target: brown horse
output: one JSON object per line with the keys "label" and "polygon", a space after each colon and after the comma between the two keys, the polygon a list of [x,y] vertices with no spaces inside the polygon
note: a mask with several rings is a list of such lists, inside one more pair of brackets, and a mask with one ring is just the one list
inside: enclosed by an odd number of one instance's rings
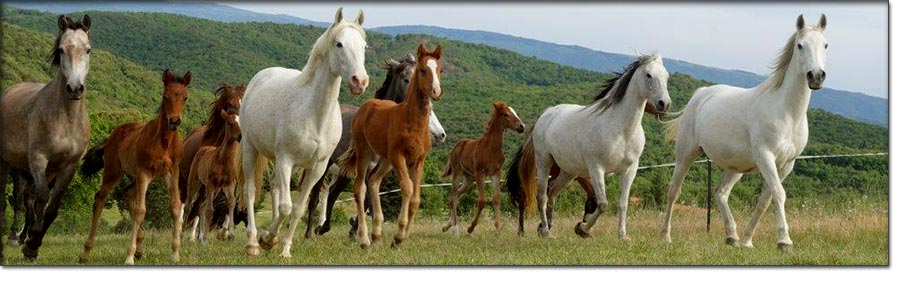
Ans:
{"label": "brown horse", "polygon": [[[57,19],[58,33],[50,57],[51,65],[57,69],[55,77],[48,84],[32,83],[18,83],[7,89],[0,97],[0,196],[5,197],[7,180],[10,174],[16,174],[15,186],[24,192],[24,198],[16,200],[26,200],[25,246],[22,251],[25,258],[31,260],[36,258],[44,236],[49,227],[57,217],[59,205],[90,139],[90,125],[84,100],[85,80],[89,70],[91,46],[89,32],[91,25],[91,18],[86,14],[79,22],[63,15]],[[0,200],[0,238],[5,227],[6,209],[6,200]],[[3,251],[4,243],[0,243],[0,264],[4,261]]]}
{"label": "brown horse", "polygon": [[[341,170],[355,175],[357,179],[354,184],[355,201],[357,205],[359,224],[357,236],[363,249],[367,249],[370,244],[365,218],[365,188],[367,184],[371,198],[373,214],[373,225],[372,240],[379,241],[382,231],[383,215],[378,194],[381,181],[385,175],[393,169],[398,176],[401,193],[401,203],[398,221],[398,230],[391,247],[398,247],[407,237],[420,202],[420,187],[423,174],[423,163],[432,143],[428,127],[428,122],[431,111],[431,100],[439,100],[442,95],[440,83],[442,47],[438,45],[433,52],[428,51],[424,44],[420,44],[417,51],[417,65],[408,89],[407,98],[399,104],[392,101],[371,99],[361,106],[353,121],[351,143],[350,149],[339,159]],[[368,165],[375,157],[379,158],[371,177],[368,177]]]}
{"label": "brown horse", "polygon": [[[525,184],[530,182],[520,180],[530,177],[536,177],[535,169],[523,169],[523,167],[533,167],[534,155],[532,146],[523,145],[514,156],[513,161],[508,170],[505,184],[510,194],[510,198],[512,202],[518,209],[518,236],[524,236],[524,218],[526,210],[536,204],[536,194],[528,193],[536,189],[523,186]],[[590,178],[584,177],[576,177],[575,180],[588,195],[584,204],[584,218],[593,213],[597,207],[596,201],[593,196],[592,186]],[[664,112],[657,111],[655,106],[646,102],[644,112],[651,114],[659,120],[667,114]],[[548,186],[552,186],[560,171],[559,166],[554,163],[550,170]],[[547,208],[548,223],[552,226],[552,209]],[[593,98],[595,102],[602,98],[602,94],[599,94]]]}
{"label": "brown horse", "polygon": [[[219,146],[227,139],[225,130],[228,123],[220,113],[223,109],[229,113],[238,114],[246,87],[243,83],[235,87],[223,82],[215,91],[216,98],[211,104],[210,115],[204,125],[193,130],[185,137],[183,144],[184,154],[179,166],[180,170],[179,187],[182,202],[187,208],[194,211],[183,213],[185,223],[195,222],[191,235],[191,240],[195,238],[198,215],[196,211],[200,210],[200,204],[206,200],[206,194],[201,190],[196,200],[188,200],[188,178],[195,155],[203,146]],[[224,210],[223,214],[232,211],[245,214],[239,210]],[[240,206],[244,206],[243,202],[238,202]],[[217,210],[221,206],[215,205]],[[237,219],[233,217],[233,222]]]}
{"label": "brown horse", "polygon": [[[188,180],[188,197],[186,202],[193,202],[201,191],[205,191],[205,200],[197,202],[202,202],[202,209],[200,213],[200,223],[201,227],[200,238],[202,242],[208,238],[213,211],[213,205],[216,196],[220,191],[224,191],[228,213],[219,236],[219,240],[233,239],[232,229],[234,224],[233,217],[235,206],[234,196],[238,173],[237,153],[241,136],[241,132],[239,124],[239,118],[236,111],[229,112],[223,109],[220,113],[220,118],[226,121],[223,138],[218,146],[205,146],[199,149],[191,164]],[[194,204],[187,204],[186,213],[191,213]]]}
{"label": "brown horse", "polygon": [[93,208],[93,216],[89,235],[84,244],[84,250],[79,259],[82,263],[89,261],[99,220],[110,191],[119,183],[126,173],[136,181],[134,192],[128,206],[133,223],[133,234],[127,250],[126,264],[134,264],[134,258],[143,256],[143,234],[141,228],[146,211],[145,200],[148,185],[154,178],[163,177],[168,186],[170,201],[170,214],[173,220],[172,260],[178,263],[181,243],[181,202],[178,182],[179,178],[179,164],[183,153],[182,140],[177,130],[181,123],[183,105],[188,97],[186,87],[191,83],[191,73],[187,72],[184,76],[178,77],[168,70],[164,70],[163,77],[164,90],[161,104],[154,119],[146,123],[135,122],[123,124],[116,128],[104,142],[90,149],[85,156],[81,171],[85,176],[91,176],[104,169],[102,184],[100,190],[96,193]]}
{"label": "brown horse", "polygon": [[525,130],[524,124],[515,111],[504,102],[493,102],[493,112],[483,136],[479,140],[464,139],[457,142],[450,154],[450,158],[443,175],[445,177],[451,177],[453,184],[450,189],[450,217],[447,225],[442,228],[443,232],[451,229],[454,234],[459,234],[457,212],[459,196],[469,191],[473,180],[478,188],[478,207],[473,220],[467,231],[470,235],[477,225],[482,211],[486,203],[484,191],[484,177],[488,176],[492,179],[493,189],[494,223],[495,229],[500,230],[500,184],[499,179],[502,166],[505,160],[503,149],[503,137],[505,129],[511,129],[522,134]]}

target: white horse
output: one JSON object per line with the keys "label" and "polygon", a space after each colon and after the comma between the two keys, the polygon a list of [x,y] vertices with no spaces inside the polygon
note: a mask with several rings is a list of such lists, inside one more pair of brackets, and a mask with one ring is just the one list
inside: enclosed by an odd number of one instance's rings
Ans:
{"label": "white horse", "polygon": [[[257,73],[250,81],[242,101],[241,120],[243,133],[242,148],[242,166],[245,179],[254,179],[255,169],[265,169],[267,159],[275,159],[275,170],[273,181],[273,206],[274,220],[267,230],[263,230],[258,242],[252,203],[247,205],[249,234],[246,250],[251,255],[260,255],[259,245],[268,250],[278,242],[282,222],[289,214],[291,218],[289,230],[283,239],[282,257],[289,257],[293,234],[304,211],[311,188],[326,170],[328,159],[338,143],[341,132],[341,119],[338,98],[342,78],[347,79],[352,94],[358,95],[364,92],[368,85],[369,78],[364,66],[366,38],[362,25],[364,18],[361,10],[353,22],[343,21],[342,10],[338,8],[333,24],[318,38],[310,52],[309,59],[302,72],[294,69],[278,68],[267,68]],[[289,186],[291,174],[296,167],[304,174],[300,187],[300,197],[292,205]],[[254,202],[255,185],[261,184],[252,180],[246,180],[244,186],[248,202]]]}
{"label": "white horse", "polygon": [[[542,222],[538,230],[541,236],[548,237],[552,221],[552,207],[560,190],[577,176],[590,176],[593,196],[598,207],[591,214],[586,214],[584,220],[576,225],[575,232],[583,237],[587,237],[598,218],[607,208],[605,176],[614,173],[620,173],[621,190],[619,202],[619,238],[629,239],[625,231],[626,214],[630,188],[638,168],[639,158],[644,148],[645,138],[641,122],[646,103],[653,105],[657,112],[666,112],[671,102],[667,88],[668,73],[659,54],[638,56],[637,60],[626,67],[623,73],[609,80],[592,105],[587,106],[570,104],[558,105],[545,110],[536,122],[532,133],[527,139],[522,151],[528,151],[532,145],[534,154],[533,169],[528,160],[518,164],[527,171],[536,170],[536,177],[527,175],[519,177],[523,187],[534,189],[533,179],[537,180],[537,201]],[[554,164],[559,166],[560,172],[548,194],[548,183],[550,171]],[[518,171],[510,171],[511,174],[517,175]]]}
{"label": "white horse", "polygon": [[676,151],[676,165],[669,185],[668,204],[661,235],[665,241],[670,242],[672,207],[678,196],[684,178],[692,162],[703,153],[724,171],[723,177],[716,189],[716,198],[723,219],[727,236],[726,243],[733,246],[739,239],[736,232],[736,225],[727,202],[732,188],[744,173],[758,170],[766,182],[750,221],[746,227],[740,245],[752,248],[752,239],[759,217],[765,212],[774,196],[778,210],[777,221],[778,235],[777,246],[783,250],[790,250],[792,246],[785,215],[785,193],[782,182],[792,170],[795,160],[806,146],[808,137],[807,110],[812,90],[820,89],[824,80],[827,42],[823,33],[827,20],[823,14],[816,26],[806,26],[801,14],[796,23],[797,30],[786,43],[770,77],[755,88],[747,89],[721,85],[700,88],[694,94],[680,117],[670,125],[671,133],[677,132]]}

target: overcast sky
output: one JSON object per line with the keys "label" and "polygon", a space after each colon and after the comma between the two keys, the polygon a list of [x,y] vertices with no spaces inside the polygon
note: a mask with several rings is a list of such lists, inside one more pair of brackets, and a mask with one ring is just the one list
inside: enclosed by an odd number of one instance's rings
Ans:
{"label": "overcast sky", "polygon": [[353,17],[360,8],[366,13],[365,27],[401,25],[431,25],[452,28],[491,31],[556,43],[578,45],[602,51],[631,54],[635,51],[659,51],[663,56],[726,69],[737,69],[768,75],[769,67],[780,49],[793,32],[797,15],[804,14],[808,24],[817,21],[820,14],[825,12],[828,22],[825,34],[829,42],[826,86],[837,89],[856,91],[879,97],[888,97],[887,3],[752,3],[748,4],[708,3],[551,3],[413,3],[409,2],[391,3],[280,3],[251,3],[225,2],[230,6],[266,13],[286,14],[317,21],[331,22],[336,8],[343,5],[346,17]]}

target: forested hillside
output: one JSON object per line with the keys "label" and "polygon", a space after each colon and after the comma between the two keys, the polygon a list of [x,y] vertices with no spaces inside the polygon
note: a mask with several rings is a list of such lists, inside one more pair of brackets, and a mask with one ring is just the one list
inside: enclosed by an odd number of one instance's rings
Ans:
{"label": "forested hillside", "polygon": [[[161,91],[160,72],[168,67],[180,73],[193,70],[194,83],[190,88],[192,97],[186,107],[187,122],[182,129],[189,130],[205,119],[211,91],[219,81],[246,82],[259,70],[272,66],[302,68],[311,44],[325,29],[315,27],[267,23],[225,23],[168,14],[117,12],[90,12],[92,19],[92,45],[96,51],[92,53],[91,70],[87,83],[87,93],[94,141],[101,139],[119,122],[135,120],[147,120],[156,109]],[[508,102],[528,124],[532,124],[544,108],[561,103],[588,104],[608,74],[582,70],[492,47],[420,35],[402,35],[394,37],[369,31],[366,64],[373,83],[362,97],[353,98],[343,89],[341,101],[358,105],[371,96],[382,81],[384,72],[377,65],[389,58],[398,58],[412,51],[422,41],[430,47],[440,43],[444,49],[444,76],[442,82],[445,96],[433,105],[449,135],[448,142],[433,150],[426,163],[426,183],[442,182],[439,175],[452,145],[459,139],[480,137],[491,109],[490,101],[500,100]],[[2,67],[2,89],[21,81],[48,81],[54,71],[46,61],[56,27],[56,15],[5,8],[4,13]],[[833,193],[845,193],[887,196],[887,157],[843,160],[813,160],[800,162],[785,184],[789,190],[788,195],[813,197]],[[810,144],[806,152],[819,154],[887,151],[887,128],[857,122],[813,108],[810,112]],[[647,115],[643,123],[648,141],[641,161],[643,165],[673,162],[673,145],[662,141],[663,125]],[[632,190],[635,195],[657,199],[671,172],[667,169],[642,170]],[[676,73],[668,81],[675,110],[684,106],[693,91],[707,83]],[[427,188],[424,195],[424,214],[440,214],[447,206],[442,188]],[[736,200],[753,201],[752,195],[761,182],[757,176],[750,176],[736,188]],[[701,173],[694,172],[689,178],[684,197],[687,202],[694,202],[700,198]],[[85,201],[71,204],[90,204],[97,183],[71,187],[73,194]],[[510,156],[522,141],[523,136],[510,132],[506,136],[505,152]],[[617,179],[610,182],[610,196],[617,196]],[[579,205],[573,198],[564,196],[562,205]],[[571,189],[571,196],[581,196],[579,190]]]}

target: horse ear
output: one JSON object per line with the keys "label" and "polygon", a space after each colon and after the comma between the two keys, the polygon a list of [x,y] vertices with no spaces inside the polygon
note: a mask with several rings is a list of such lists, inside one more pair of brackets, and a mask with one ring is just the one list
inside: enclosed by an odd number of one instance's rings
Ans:
{"label": "horse ear", "polygon": [[342,7],[339,7],[336,12],[335,16],[335,20],[332,26],[336,26],[339,22],[340,23],[343,17],[342,11]]}
{"label": "horse ear", "polygon": [[364,21],[364,14],[362,10],[360,10],[357,15],[357,16],[356,20],[355,20],[358,25],[362,26]]}
{"label": "horse ear", "polygon": [[188,86],[191,82],[191,76],[192,74],[189,70],[187,73],[186,72],[182,78],[182,79],[184,86]]}
{"label": "horse ear", "polygon": [[414,56],[410,53],[408,53],[407,56],[406,60],[410,62],[411,62],[415,63],[417,60],[415,56]]}
{"label": "horse ear", "polygon": [[441,45],[437,45],[437,46],[433,52],[432,54],[435,58],[439,60],[441,59],[442,49]]}
{"label": "horse ear", "polygon": [[796,24],[797,30],[800,30],[804,28],[805,26],[805,21],[802,14],[798,16]]}
{"label": "horse ear", "polygon": [[401,63],[393,59],[388,59],[388,61],[386,62],[388,66],[393,67],[398,67],[400,64]]}
{"label": "horse ear", "polygon": [[162,81],[165,83],[163,84],[167,84],[171,81],[172,81],[173,76],[169,69],[165,69],[162,75]]}
{"label": "horse ear", "polygon": [[826,18],[825,14],[821,14],[818,24],[818,29],[823,30],[825,29],[826,25]]}
{"label": "horse ear", "polygon": [[89,15],[85,14],[81,20],[82,26],[83,31],[88,32],[91,26],[91,19]]}
{"label": "horse ear", "polygon": [[419,57],[419,58],[426,54],[428,52],[424,44],[425,43],[420,43],[420,44],[417,50],[417,57]]}
{"label": "horse ear", "polygon": [[60,15],[58,19],[58,27],[60,32],[64,32],[68,27],[71,20],[72,19],[70,19],[64,15]]}
{"label": "horse ear", "polygon": [[496,101],[498,102],[493,102],[492,104],[495,110],[500,111],[503,107],[503,102],[502,102]]}

